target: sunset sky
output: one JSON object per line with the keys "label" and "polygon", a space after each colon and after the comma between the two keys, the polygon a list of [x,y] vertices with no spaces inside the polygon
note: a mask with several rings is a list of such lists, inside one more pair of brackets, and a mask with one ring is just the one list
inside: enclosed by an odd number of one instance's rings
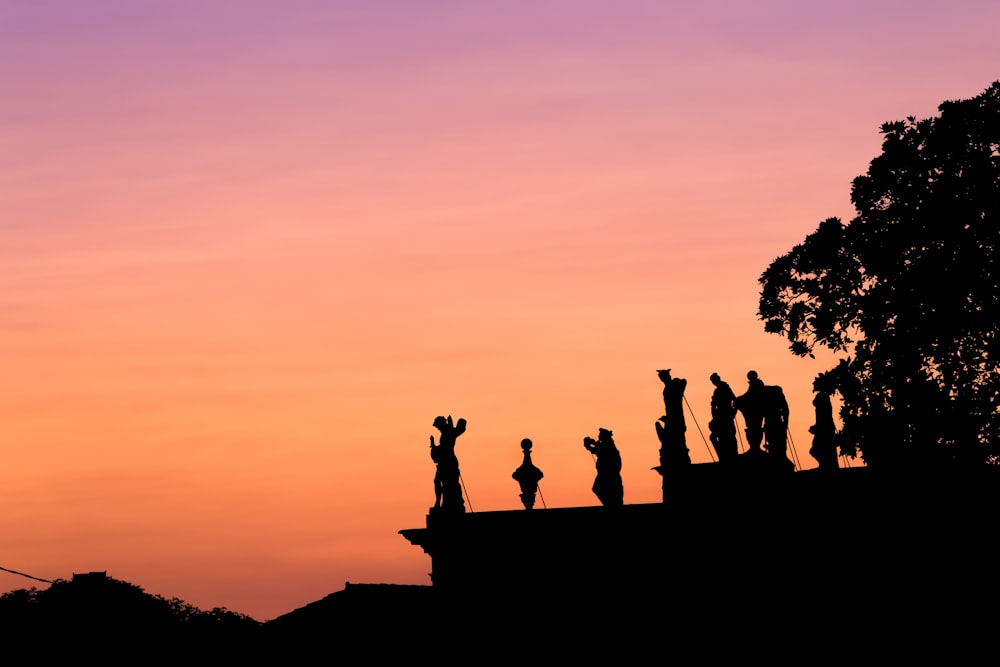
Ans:
{"label": "sunset sky", "polygon": [[[223,606],[265,621],[355,583],[429,583],[430,558],[396,532],[422,526],[434,495],[428,441],[437,414],[469,420],[457,449],[472,511],[517,510],[521,438],[531,437],[547,507],[593,505],[594,464],[581,439],[609,427],[622,451],[626,503],[658,502],[661,496],[654,422],[663,412],[657,368],[688,379],[688,444],[695,462],[711,461],[706,443],[712,371],[743,393],[747,369],[786,389],[793,447],[803,468],[810,468],[811,381],[833,358],[799,359],[756,318],[759,274],[829,216],[851,219],[850,184],[879,152],[881,122],[934,115],[940,101],[974,97],[1000,76],[1000,4],[994,0],[662,2],[231,0],[0,0],[0,346],[6,378],[0,393],[0,566],[50,580],[93,569],[204,608]],[[45,585],[0,571],[0,591]],[[733,512],[769,511],[749,499]]]}

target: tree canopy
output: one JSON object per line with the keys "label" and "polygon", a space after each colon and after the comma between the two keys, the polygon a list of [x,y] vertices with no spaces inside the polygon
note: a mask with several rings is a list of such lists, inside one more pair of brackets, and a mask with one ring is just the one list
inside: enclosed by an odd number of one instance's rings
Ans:
{"label": "tree canopy", "polygon": [[856,446],[869,466],[890,467],[948,461],[969,464],[1000,461],[1000,350],[997,333],[1000,306],[1000,80],[975,98],[941,103],[938,116],[920,120],[914,118],[882,124],[882,152],[871,161],[867,173],[854,179],[850,197],[858,215],[845,225],[839,218],[825,219],[804,241],[773,261],[761,276],[759,315],[767,331],[787,337],[792,353],[811,356],[817,345],[843,355],[837,366],[820,375],[835,383],[842,397],[842,440],[847,447]]}
{"label": "tree canopy", "polygon": [[5,633],[7,655],[53,658],[72,658],[79,662],[89,656],[99,658],[100,664],[210,664],[227,664],[235,659],[247,663],[246,657],[256,657],[261,624],[250,617],[221,608],[204,611],[177,598],[168,599],[147,593],[141,587],[95,572],[74,575],[72,580],[56,580],[46,589],[15,590],[0,595],[0,625]]}

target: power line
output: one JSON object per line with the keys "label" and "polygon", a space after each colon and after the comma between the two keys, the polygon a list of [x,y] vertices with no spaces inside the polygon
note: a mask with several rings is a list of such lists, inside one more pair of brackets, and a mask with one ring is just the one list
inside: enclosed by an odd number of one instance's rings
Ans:
{"label": "power line", "polygon": [[786,425],[787,440],[790,446],[791,451],[793,455],[793,464],[798,470],[802,470],[801,464],[798,457],[797,450],[794,444],[791,434],[791,429]]}
{"label": "power line", "polygon": [[703,441],[708,451],[713,462],[717,461],[716,457],[713,451],[703,433],[694,412],[689,403],[686,396],[683,396],[684,402],[687,407]]}
{"label": "power line", "polygon": [[11,569],[0,567],[0,570],[30,579],[51,584],[55,582],[42,578],[37,577],[30,575],[17,571]]}
{"label": "power line", "polygon": [[470,513],[474,511],[472,507],[471,500],[468,493],[467,489],[465,485],[464,478],[459,473],[459,479],[466,498]]}

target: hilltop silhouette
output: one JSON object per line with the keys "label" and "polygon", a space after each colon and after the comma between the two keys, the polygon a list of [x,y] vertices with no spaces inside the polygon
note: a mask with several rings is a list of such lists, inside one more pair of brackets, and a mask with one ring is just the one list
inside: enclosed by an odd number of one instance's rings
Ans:
{"label": "hilltop silhouette", "polygon": [[56,580],[46,589],[20,589],[0,595],[0,626],[5,637],[18,639],[10,650],[44,651],[47,656],[99,656],[103,660],[134,660],[134,664],[172,658],[184,664],[207,662],[228,655],[246,655],[252,653],[259,641],[261,624],[250,617],[221,608],[204,611],[177,598],[168,599],[147,593],[139,586],[107,576],[105,572],[74,574],[72,580]]}

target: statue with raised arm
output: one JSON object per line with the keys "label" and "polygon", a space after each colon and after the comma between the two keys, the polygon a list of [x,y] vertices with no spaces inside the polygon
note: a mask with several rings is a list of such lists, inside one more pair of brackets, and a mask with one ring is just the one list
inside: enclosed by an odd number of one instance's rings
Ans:
{"label": "statue with raised arm", "polygon": [[720,462],[727,462],[735,459],[738,455],[737,437],[735,419],[737,410],[735,406],[736,397],[729,384],[723,381],[717,373],[713,373],[709,378],[715,388],[711,398],[711,419],[708,424],[710,434],[709,438]]}
{"label": "statue with raised arm", "polygon": [[664,385],[663,392],[663,398],[665,410],[664,415],[661,419],[665,422],[669,430],[679,433],[682,439],[686,430],[686,425],[683,408],[684,393],[687,383],[686,379],[671,377],[671,369],[657,370],[658,377]]}
{"label": "statue with raised arm", "polygon": [[689,451],[686,445],[686,423],[683,410],[684,396],[687,380],[671,377],[671,369],[657,371],[658,377],[664,383],[663,394],[665,415],[656,422],[655,427],[661,445],[659,453],[660,465],[658,469],[660,473],[691,463]]}
{"label": "statue with raised arm", "polygon": [[595,458],[597,473],[592,490],[604,506],[611,507],[618,507],[623,505],[623,484],[621,476],[622,461],[620,453],[614,442],[612,431],[601,428],[597,439],[584,437],[584,446]]}
{"label": "statue with raised arm", "polygon": [[430,439],[431,457],[437,467],[434,480],[435,486],[435,502],[434,509],[460,513],[466,510],[462,491],[460,470],[455,450],[457,438],[466,431],[466,420],[461,418],[455,423],[450,416],[437,416],[432,424],[440,433],[438,443],[435,444],[433,434]]}
{"label": "statue with raised arm", "polygon": [[523,453],[523,462],[512,474],[513,479],[518,482],[521,490],[520,498],[525,508],[529,510],[533,508],[538,487],[538,483],[543,477],[542,471],[531,462],[531,449],[533,444],[530,439],[526,438],[521,441],[521,446]]}

